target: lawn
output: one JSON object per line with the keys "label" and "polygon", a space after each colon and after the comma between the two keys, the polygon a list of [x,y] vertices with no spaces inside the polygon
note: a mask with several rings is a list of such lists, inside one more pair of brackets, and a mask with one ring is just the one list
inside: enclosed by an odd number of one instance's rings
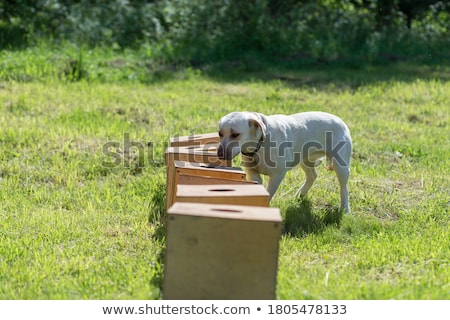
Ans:
{"label": "lawn", "polygon": [[338,212],[339,200],[336,176],[321,165],[318,179],[305,200],[293,198],[303,179],[303,171],[294,168],[288,175],[270,205],[281,208],[285,227],[280,244],[277,299],[450,299],[450,246],[449,227],[450,189],[450,69],[445,66],[425,66],[408,64],[346,68],[337,66],[307,66],[303,67],[223,64],[210,69],[175,68],[149,71],[134,58],[87,55],[82,69],[86,75],[67,80],[61,60],[44,61],[22,53],[3,53],[0,75],[0,299],[160,299],[163,273],[164,229],[152,222],[161,207],[165,181],[164,150],[171,136],[216,131],[219,118],[231,111],[246,110],[271,114],[321,110],[339,115],[350,127],[354,143],[349,189],[352,214],[343,216]]}

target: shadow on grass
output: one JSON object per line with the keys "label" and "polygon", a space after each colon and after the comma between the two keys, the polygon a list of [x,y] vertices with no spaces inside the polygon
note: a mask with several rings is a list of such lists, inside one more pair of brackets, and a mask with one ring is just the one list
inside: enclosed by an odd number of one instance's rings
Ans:
{"label": "shadow on grass", "polygon": [[429,62],[409,61],[392,62],[388,61],[373,63],[354,61],[342,63],[333,62],[333,63],[282,61],[283,60],[268,61],[261,59],[245,59],[234,61],[222,61],[211,63],[198,64],[187,61],[160,66],[156,69],[149,69],[141,79],[141,83],[151,85],[157,83],[162,83],[182,79],[190,79],[194,81],[201,75],[219,83],[231,83],[236,84],[256,81],[269,82],[276,81],[279,85],[291,88],[305,88],[312,87],[316,89],[354,90],[367,85],[395,81],[409,83],[415,82],[419,79],[427,80],[450,81],[448,62],[450,58],[446,58],[434,63]]}
{"label": "shadow on grass", "polygon": [[149,206],[149,222],[153,227],[153,232],[152,239],[157,245],[159,249],[155,261],[156,268],[152,278],[151,284],[156,287],[162,292],[163,288],[164,267],[165,255],[165,240],[166,226],[165,222],[166,212],[166,203],[165,205],[166,197],[165,182],[161,181],[157,181],[154,186],[151,195]]}
{"label": "shadow on grass", "polygon": [[321,232],[330,225],[337,225],[339,226],[343,216],[343,211],[336,207],[327,206],[321,209],[313,209],[312,203],[307,198],[299,198],[290,203],[287,207],[283,209],[283,218],[284,224],[283,229],[283,233],[292,236],[304,236],[308,234]]}
{"label": "shadow on grass", "polygon": [[[151,285],[159,289],[160,294],[162,299],[163,283],[164,273],[165,251],[165,241],[164,232],[165,234],[164,226],[161,226],[159,231],[155,232],[153,239],[158,244],[159,250],[156,256],[154,264],[156,267],[153,274],[151,281]],[[160,235],[163,235],[162,239],[158,239]]]}
{"label": "shadow on grass", "polygon": [[362,86],[369,85],[375,83],[396,81],[410,83],[419,79],[428,80],[450,81],[450,76],[447,59],[440,63],[424,63],[409,61],[394,63],[389,62],[373,64],[360,62],[350,63],[332,63],[328,64],[312,63],[278,62],[271,64],[264,62],[222,62],[206,68],[203,74],[220,83],[238,83],[257,80],[266,82],[277,81],[280,85],[292,88],[309,87],[329,89],[330,84],[335,89],[355,90]]}

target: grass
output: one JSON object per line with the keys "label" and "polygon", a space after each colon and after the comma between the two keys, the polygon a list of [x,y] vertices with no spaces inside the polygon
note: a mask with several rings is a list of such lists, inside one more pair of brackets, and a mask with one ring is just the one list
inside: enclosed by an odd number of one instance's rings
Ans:
{"label": "grass", "polygon": [[290,171],[271,205],[281,207],[285,229],[281,238],[277,294],[278,299],[450,299],[449,237],[450,151],[449,109],[450,95],[449,70],[447,66],[398,65],[357,67],[323,66],[296,68],[285,65],[269,66],[224,64],[201,70],[139,68],[139,56],[88,53],[84,54],[81,77],[64,76],[65,61],[79,55],[73,51],[55,53],[37,50],[25,52],[2,52],[0,82],[0,299],[159,299],[163,273],[162,256],[164,249],[163,229],[151,223],[160,212],[165,180],[163,153],[170,136],[214,131],[221,116],[234,110],[251,110],[269,114],[321,110],[337,114],[347,122],[352,132],[354,143],[350,188],[350,203],[354,214],[342,216],[337,209],[339,203],[336,177],[323,166],[319,168],[319,177],[306,199],[296,200],[293,195],[303,179],[301,170]]}

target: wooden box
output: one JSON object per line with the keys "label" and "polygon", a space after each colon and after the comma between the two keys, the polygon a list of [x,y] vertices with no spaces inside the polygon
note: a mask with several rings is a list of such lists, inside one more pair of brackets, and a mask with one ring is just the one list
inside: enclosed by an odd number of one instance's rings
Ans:
{"label": "wooden box", "polygon": [[219,167],[202,163],[187,162],[181,161],[174,161],[172,168],[168,169],[166,192],[166,206],[167,210],[175,201],[177,188],[178,184],[223,184],[230,183],[228,184],[241,183],[254,183],[252,182],[247,182],[245,173],[241,168],[233,167]]}
{"label": "wooden box", "polygon": [[217,155],[217,144],[211,144],[207,145],[182,147],[170,147],[165,150],[165,163],[167,167],[166,186],[166,209],[173,203],[173,182],[175,171],[175,161],[192,162],[201,163],[205,166],[206,165],[214,166],[231,167],[232,161],[220,159]]}
{"label": "wooden box", "polygon": [[197,146],[206,144],[219,143],[220,139],[218,133],[214,132],[215,133],[194,134],[187,136],[183,136],[171,137],[170,140],[170,147],[194,146]]}
{"label": "wooden box", "polygon": [[278,260],[279,242],[281,231],[281,216],[278,208],[271,208],[244,206],[200,204],[177,202],[169,209],[167,222],[165,264],[163,287],[163,299],[211,299],[215,300],[236,299],[259,299],[270,300],[275,299],[276,280]]}
{"label": "wooden box", "polygon": [[231,184],[209,185],[180,185],[177,186],[176,199],[177,202],[203,203],[214,204],[224,204],[239,205],[256,206],[269,207],[269,194],[262,184]]}
{"label": "wooden box", "polygon": [[209,164],[217,166],[225,166],[230,167],[233,161],[229,160],[220,159],[217,154],[218,144],[207,144],[205,145],[196,146],[174,147],[170,147],[166,149],[165,154],[165,165],[168,166],[172,164],[176,161],[196,162]]}

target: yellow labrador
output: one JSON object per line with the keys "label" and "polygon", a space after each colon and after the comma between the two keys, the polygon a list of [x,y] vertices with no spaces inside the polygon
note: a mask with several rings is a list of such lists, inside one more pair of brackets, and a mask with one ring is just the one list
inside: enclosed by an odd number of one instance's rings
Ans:
{"label": "yellow labrador", "polygon": [[250,180],[262,183],[261,174],[269,176],[267,189],[272,199],[287,171],[298,165],[304,170],[307,179],[295,195],[305,196],[311,187],[317,176],[315,167],[321,162],[321,158],[326,157],[329,164],[329,170],[335,170],[340,186],[341,209],[350,212],[347,184],[350,172],[350,162],[352,147],[350,132],[346,124],[337,116],[323,112],[306,112],[290,115],[275,115],[267,116],[260,113],[250,112],[233,112],[223,117],[219,123],[220,144],[218,150],[218,157],[225,159],[232,159],[241,153],[244,167]]}

